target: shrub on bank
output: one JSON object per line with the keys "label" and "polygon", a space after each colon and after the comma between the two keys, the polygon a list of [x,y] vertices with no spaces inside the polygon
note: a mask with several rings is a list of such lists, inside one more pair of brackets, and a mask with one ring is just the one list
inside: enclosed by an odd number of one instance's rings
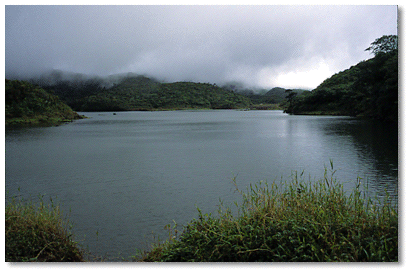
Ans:
{"label": "shrub on bank", "polygon": [[59,207],[52,204],[46,206],[42,200],[38,206],[30,202],[25,202],[14,198],[6,205],[5,218],[5,262],[76,262],[83,261],[83,252],[73,240],[67,226],[68,222],[63,220]]}
{"label": "shrub on bank", "polygon": [[216,216],[204,214],[199,210],[199,217],[185,226],[180,237],[176,238],[177,232],[175,228],[166,242],[154,245],[150,252],[145,253],[141,261],[214,262],[249,262],[253,261],[266,262],[278,261],[283,262],[376,262],[380,261],[391,262],[398,261],[398,215],[395,207],[386,200],[377,203],[365,196],[359,182],[350,194],[345,192],[342,185],[333,179],[333,168],[331,177],[325,170],[324,178],[315,182],[300,180],[296,173],[291,182],[272,183],[260,182],[247,188],[246,192],[237,189],[242,196],[242,205],[235,204],[239,209],[238,214],[234,215],[230,208],[221,205]]}

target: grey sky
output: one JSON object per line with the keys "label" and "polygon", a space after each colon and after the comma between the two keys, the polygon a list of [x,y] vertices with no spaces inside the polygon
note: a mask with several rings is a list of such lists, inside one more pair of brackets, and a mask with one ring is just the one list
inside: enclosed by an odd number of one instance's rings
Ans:
{"label": "grey sky", "polygon": [[270,88],[275,86],[290,88],[304,87],[312,89],[332,75],[373,56],[364,51],[375,39],[384,35],[397,34],[397,6],[270,6],[5,6],[5,78],[35,75],[49,69],[55,69],[101,76],[126,72],[144,74],[169,81],[187,80],[221,84],[228,81],[241,81],[249,85]]}

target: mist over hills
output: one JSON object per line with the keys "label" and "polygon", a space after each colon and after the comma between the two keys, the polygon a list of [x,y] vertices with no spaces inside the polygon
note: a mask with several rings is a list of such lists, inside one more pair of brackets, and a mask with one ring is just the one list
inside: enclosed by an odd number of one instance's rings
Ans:
{"label": "mist over hills", "polygon": [[[251,87],[236,81],[219,86],[214,83],[188,82],[169,82],[133,73],[116,74],[104,77],[73,73],[56,70],[45,73],[38,77],[27,80],[32,84],[38,85],[50,93],[55,94],[75,111],[118,111],[141,110],[198,109],[235,109],[239,108],[264,109],[284,109],[287,113],[298,114],[320,114],[362,116],[395,122],[398,118],[398,49],[392,48],[388,51],[377,53],[374,58],[359,63],[324,80],[318,87],[311,91],[300,89],[288,89],[276,87],[269,90]],[[291,96],[293,100],[287,98]]]}
{"label": "mist over hills", "polygon": [[[241,82],[235,81],[218,86],[216,84],[196,82],[169,82],[144,75],[136,74],[131,72],[106,76],[88,75],[80,73],[75,73],[59,70],[52,70],[35,77],[26,80],[56,94],[65,102],[76,111],[119,110],[124,110],[147,109],[167,107],[186,108],[190,102],[193,108],[197,107],[222,108],[249,107],[254,104],[278,104],[285,101],[285,89],[278,87],[269,90],[256,87],[248,86]],[[201,101],[195,101],[191,98],[197,95],[197,89],[199,89],[202,97],[207,97],[212,96],[213,97],[205,102]],[[163,104],[161,100],[169,99],[167,93],[172,93],[172,99],[179,102]],[[229,98],[209,94],[205,94],[210,90],[215,90],[219,93],[223,93]],[[226,100],[224,104],[214,101],[215,97]],[[242,104],[243,98],[237,98],[241,96],[245,97],[248,101]],[[186,103],[186,96],[191,96],[189,101]],[[236,98],[231,101],[231,94]],[[180,85],[184,89],[180,92]],[[117,101],[122,99],[122,103]],[[129,101],[133,101],[131,106]],[[239,101],[238,105],[234,101]],[[301,92],[306,90],[298,90]]]}
{"label": "mist over hills", "polygon": [[243,95],[222,88],[214,84],[206,83],[184,82],[173,82],[169,83],[145,76],[132,73],[118,74],[105,77],[87,75],[76,73],[68,73],[61,71],[53,71],[36,78],[29,79],[31,83],[36,84],[47,90],[56,94],[71,107],[77,111],[111,111],[173,109],[196,108],[246,108],[251,105],[251,101]]}

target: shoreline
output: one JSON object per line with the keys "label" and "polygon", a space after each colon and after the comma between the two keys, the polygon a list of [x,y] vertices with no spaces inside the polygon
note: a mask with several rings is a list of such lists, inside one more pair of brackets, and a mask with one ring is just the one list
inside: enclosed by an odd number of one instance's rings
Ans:
{"label": "shoreline", "polygon": [[11,127],[26,127],[49,126],[58,126],[65,123],[69,123],[75,121],[75,120],[86,119],[87,117],[86,116],[75,113],[75,116],[71,117],[52,116],[48,116],[40,115],[28,117],[8,118],[5,119],[5,126],[6,128]]}

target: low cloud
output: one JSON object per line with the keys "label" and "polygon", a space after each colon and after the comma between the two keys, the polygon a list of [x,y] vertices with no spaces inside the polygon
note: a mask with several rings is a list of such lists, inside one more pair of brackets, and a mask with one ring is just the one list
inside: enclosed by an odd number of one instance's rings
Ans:
{"label": "low cloud", "polygon": [[298,86],[315,88],[323,81],[327,78],[331,77],[334,73],[330,71],[328,64],[324,64],[321,62],[318,69],[314,68],[309,71],[303,72],[291,72],[287,74],[280,75],[277,80],[278,83],[285,86]]}
{"label": "low cloud", "polygon": [[278,86],[290,88],[297,87],[314,88],[327,77],[371,57],[365,50],[375,39],[384,35],[397,34],[397,6],[391,6],[6,6],[6,29],[5,33],[6,65],[6,77],[28,77],[53,69],[103,76],[118,73],[132,72],[151,76],[169,81],[187,80],[222,84],[229,81],[240,81],[250,86],[269,88]]}

